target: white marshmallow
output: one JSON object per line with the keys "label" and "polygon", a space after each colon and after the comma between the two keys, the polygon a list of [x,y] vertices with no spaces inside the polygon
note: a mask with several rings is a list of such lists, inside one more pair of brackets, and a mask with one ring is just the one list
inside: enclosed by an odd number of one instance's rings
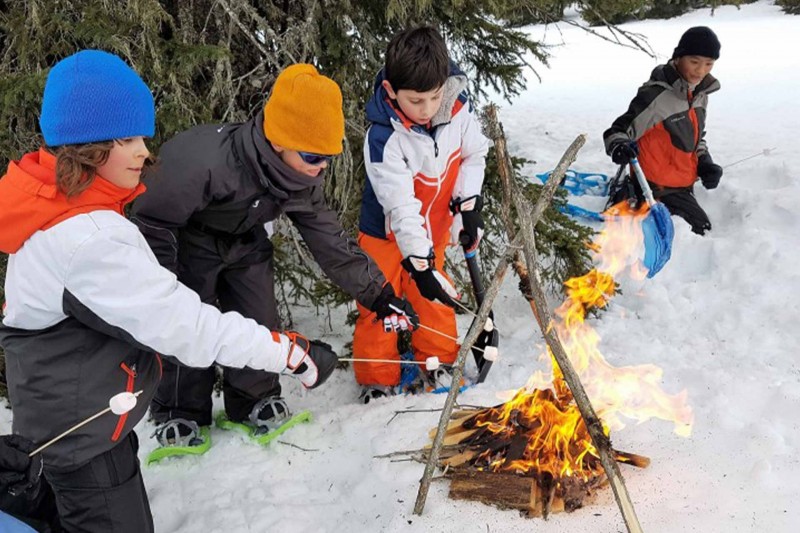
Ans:
{"label": "white marshmallow", "polygon": [[488,346],[484,348],[483,358],[487,361],[493,362],[497,360],[499,356],[499,352],[497,347],[492,346]]}
{"label": "white marshmallow", "polygon": [[439,358],[435,356],[431,356],[431,357],[426,358],[425,364],[426,370],[431,371],[438,369],[440,366],[440,362]]}
{"label": "white marshmallow", "polygon": [[487,317],[484,329],[485,332],[490,332],[494,330],[494,326],[493,321],[491,317]]}
{"label": "white marshmallow", "polygon": [[109,406],[112,412],[116,415],[121,415],[126,413],[133,409],[136,405],[137,401],[136,395],[130,392],[122,392],[111,397],[109,401]]}

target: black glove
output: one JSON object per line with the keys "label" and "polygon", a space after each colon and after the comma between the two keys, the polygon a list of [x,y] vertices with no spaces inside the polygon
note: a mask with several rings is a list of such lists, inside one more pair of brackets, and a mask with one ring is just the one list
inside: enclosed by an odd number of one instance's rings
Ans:
{"label": "black glove", "polygon": [[714,163],[710,155],[704,153],[698,160],[697,173],[706,189],[713,189],[717,187],[722,176],[723,172],[722,167]]}
{"label": "black glove", "polygon": [[0,437],[0,490],[6,491],[13,496],[18,496],[24,494],[32,499],[37,495],[41,484],[41,476],[43,465],[41,452],[29,458],[28,454],[36,448],[32,442],[18,435],[8,435]]}
{"label": "black glove", "polygon": [[287,356],[287,364],[285,372],[300,380],[307,389],[316,388],[327,380],[333,372],[338,362],[338,357],[330,345],[317,340],[310,341],[305,337],[295,332],[283,332],[284,336],[288,337],[291,343]]}
{"label": "black glove", "polygon": [[628,165],[632,159],[638,156],[639,151],[637,143],[634,141],[619,141],[612,147],[611,156],[613,162],[619,165]]}
{"label": "black glove", "polygon": [[391,284],[387,283],[378,297],[373,304],[372,309],[376,314],[379,320],[383,320],[385,332],[414,329],[418,327],[419,323],[419,317],[411,305],[407,300],[397,297]]}
{"label": "black glove", "polygon": [[440,273],[435,269],[433,252],[428,257],[410,256],[404,259],[401,264],[409,272],[422,296],[431,301],[439,300],[442,303],[451,307],[456,307],[455,299],[458,299],[458,295],[455,289],[449,281]]}
{"label": "black glove", "polygon": [[478,245],[483,234],[484,222],[481,215],[481,211],[483,207],[483,198],[479,195],[475,195],[463,200],[459,197],[451,200],[450,205],[451,213],[456,214],[461,213],[463,228],[459,234],[459,240],[468,252],[474,250]]}

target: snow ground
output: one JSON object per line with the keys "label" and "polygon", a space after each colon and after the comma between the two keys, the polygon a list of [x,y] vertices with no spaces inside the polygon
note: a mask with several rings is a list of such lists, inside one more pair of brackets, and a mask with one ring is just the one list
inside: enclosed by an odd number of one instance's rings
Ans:
{"label": "snow ground", "polygon": [[[615,170],[602,149],[602,133],[625,108],[654,65],[666,61],[682,32],[692,25],[710,25],[720,37],[723,51],[714,71],[723,89],[711,96],[707,140],[717,163],[725,165],[769,147],[779,150],[726,169],[721,185],[714,191],[697,190],[697,197],[712,219],[714,230],[705,239],[697,236],[678,218],[672,261],[654,279],[643,282],[626,281],[608,312],[592,323],[603,338],[601,350],[614,366],[653,363],[664,369],[664,389],[673,394],[686,388],[696,419],[691,438],[677,437],[670,423],[653,420],[612,434],[615,447],[652,457],[652,465],[643,471],[623,466],[623,473],[645,532],[797,532],[800,479],[800,335],[796,328],[800,290],[798,235],[800,228],[800,158],[795,137],[800,111],[796,98],[800,84],[800,17],[785,16],[769,1],[749,5],[697,11],[675,19],[627,23],[623,28],[645,35],[659,57],[657,62],[638,51],[613,45],[567,25],[529,28],[552,45],[551,69],[540,68],[541,85],[532,74],[529,89],[500,112],[513,154],[532,159],[531,173],[550,170],[577,133],[588,132],[589,139],[573,169],[611,173]],[[395,451],[422,448],[439,416],[433,412],[392,415],[399,410],[440,408],[445,396],[397,397],[362,407],[352,372],[337,371],[329,384],[308,394],[290,380],[283,380],[291,407],[312,409],[315,422],[294,429],[279,439],[313,451],[277,444],[261,450],[233,434],[214,431],[212,449],[202,458],[181,458],[143,469],[158,532],[487,532],[613,532],[625,530],[610,489],[604,490],[585,508],[544,521],[474,503],[449,501],[445,482],[434,482],[422,517],[411,514],[423,465],[373,457]],[[519,295],[511,275],[495,307],[501,332],[502,355],[485,384],[465,392],[462,403],[496,404],[496,393],[523,386],[530,373],[546,367],[537,359],[543,345],[527,304]],[[300,310],[297,329],[341,346],[351,339],[340,309],[329,318]],[[153,447],[152,424],[143,421],[137,428],[142,439],[142,459]],[[0,409],[0,434],[10,431],[10,412]],[[599,208],[599,199],[581,199],[582,205]]]}

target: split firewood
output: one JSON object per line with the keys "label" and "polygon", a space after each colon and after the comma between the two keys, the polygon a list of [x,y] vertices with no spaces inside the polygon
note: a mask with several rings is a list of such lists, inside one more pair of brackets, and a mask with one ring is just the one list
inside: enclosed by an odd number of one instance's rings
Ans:
{"label": "split firewood", "polygon": [[[477,429],[472,429],[453,433],[445,436],[442,442],[444,446],[454,445],[462,443],[462,441],[467,439],[479,430]],[[425,449],[430,449],[433,447],[433,443],[425,445]]]}
{"label": "split firewood", "polygon": [[443,464],[452,468],[461,466],[468,462],[476,456],[479,452],[472,450],[469,450],[453,455],[442,461]]}

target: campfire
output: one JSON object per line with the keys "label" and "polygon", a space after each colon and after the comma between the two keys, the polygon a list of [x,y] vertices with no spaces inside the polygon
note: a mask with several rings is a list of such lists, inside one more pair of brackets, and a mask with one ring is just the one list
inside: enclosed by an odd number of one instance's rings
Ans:
{"label": "campfire", "polygon": [[[642,529],[618,463],[647,467],[649,458],[613,449],[609,436],[631,419],[640,423],[654,417],[674,422],[676,434],[689,435],[693,419],[685,391],[672,396],[661,390],[662,370],[655,365],[615,366],[605,359],[599,349],[600,337],[585,318],[590,310],[604,307],[615,293],[616,281],[623,273],[640,280],[648,274],[640,258],[644,240],[641,223],[649,207],[633,213],[622,213],[628,206],[621,204],[607,216],[602,231],[588,247],[594,252],[596,269],[567,282],[567,298],[553,313],[542,284],[534,229],[551,201],[559,184],[587,137],[580,134],[566,151],[548,179],[534,205],[525,200],[513,178],[513,163],[506,149],[506,141],[494,106],[486,107],[486,130],[494,142],[498,174],[503,190],[503,204],[508,244],[498,263],[476,319],[462,343],[454,370],[454,379],[460,379],[468,351],[478,337],[480,324],[488,315],[510,265],[518,276],[520,291],[529,304],[547,347],[540,355],[552,364],[548,375],[538,370],[524,388],[504,397],[506,403],[487,409],[453,411],[459,389],[450,390],[437,426],[431,433],[432,445],[422,452],[426,465],[415,503],[414,514],[422,514],[434,472],[440,466],[451,479],[450,496],[519,509],[531,516],[545,516],[561,510],[570,511],[581,507],[596,488],[609,484],[629,533],[641,533]],[[649,332],[639,332],[645,358]],[[511,220],[512,206],[518,220]]]}
{"label": "campfire", "polygon": [[[571,511],[583,506],[585,499],[606,482],[604,471],[582,418],[570,396],[561,398],[551,390],[536,390],[531,393],[521,391],[509,402],[489,409],[456,412],[448,430],[440,462],[451,479],[450,498],[476,500],[503,508],[514,508],[533,516],[547,517],[551,512]],[[638,455],[615,451],[616,461],[642,467],[649,465],[649,459]]]}
{"label": "campfire", "polygon": [[[607,483],[605,471],[580,412],[557,364],[553,361],[551,375],[538,373],[506,403],[487,409],[455,413],[448,427],[440,462],[452,479],[450,493],[451,498],[476,500],[502,507],[519,509],[531,516],[548,516],[551,512],[571,511],[581,507],[594,490]],[[656,417],[674,422],[677,433],[687,435],[691,428],[692,413],[686,402],[686,393],[669,396],[660,387],[662,370],[652,364],[617,368],[606,361],[599,349],[600,337],[585,319],[591,309],[605,307],[615,292],[615,276],[629,269],[631,277],[644,277],[640,265],[624,258],[636,256],[632,246],[642,240],[634,217],[623,217],[618,222],[610,221],[592,245],[599,268],[567,281],[567,298],[555,311],[556,319],[553,325],[603,422],[604,435],[624,427],[623,419],[645,420]],[[613,450],[613,458],[618,462],[640,467],[649,465],[649,459],[639,455]],[[542,356],[553,360],[549,348]]]}

